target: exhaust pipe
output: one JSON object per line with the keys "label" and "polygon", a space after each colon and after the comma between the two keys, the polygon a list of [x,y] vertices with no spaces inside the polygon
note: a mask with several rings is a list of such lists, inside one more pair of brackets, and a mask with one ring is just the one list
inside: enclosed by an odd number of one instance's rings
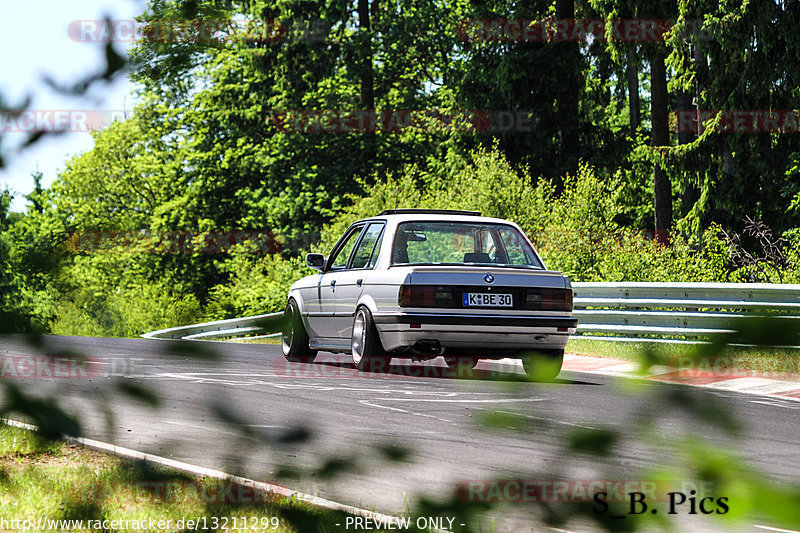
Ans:
{"label": "exhaust pipe", "polygon": [[443,350],[438,340],[424,340],[424,339],[416,342],[412,347],[413,352],[418,355],[432,356],[434,357],[442,354]]}

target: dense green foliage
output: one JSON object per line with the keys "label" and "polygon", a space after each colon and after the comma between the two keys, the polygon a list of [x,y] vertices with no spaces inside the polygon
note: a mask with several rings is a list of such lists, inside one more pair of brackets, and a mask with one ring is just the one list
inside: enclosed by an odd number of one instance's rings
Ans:
{"label": "dense green foliage", "polygon": [[[181,39],[142,38],[131,53],[131,75],[141,86],[141,99],[132,117],[95,134],[95,148],[70,160],[51,188],[32,192],[27,213],[8,213],[9,194],[0,203],[0,303],[6,329],[36,328],[62,333],[126,336],[197,320],[280,310],[289,283],[307,272],[299,258],[310,249],[326,251],[351,221],[388,207],[409,206],[472,209],[518,222],[536,243],[550,268],[565,270],[573,280],[726,281],[798,281],[800,255],[800,135],[787,126],[780,132],[718,131],[723,119],[708,120],[705,130],[686,131],[679,114],[688,110],[789,110],[797,107],[800,46],[794,36],[800,17],[798,3],[650,2],[595,0],[580,2],[395,2],[326,0],[315,2],[153,0],[140,20],[156,31],[189,20],[211,21],[220,32]],[[670,19],[677,23],[659,42],[604,39],[522,42],[466,32],[474,20],[519,19]],[[282,247],[254,251],[242,246],[211,252],[121,242],[114,234],[162,236],[178,232],[191,240],[238,230],[268,232]],[[353,128],[353,116],[377,111],[377,127]],[[512,117],[509,128],[496,121]],[[410,117],[404,128],[391,126]]]}
{"label": "dense green foliage", "polygon": [[[389,4],[371,0],[150,0],[141,21],[152,28],[131,53],[131,75],[141,86],[141,100],[132,117],[95,134],[93,150],[74,156],[46,191],[38,174],[25,213],[9,213],[11,193],[0,194],[0,332],[38,330],[62,334],[121,336],[203,320],[280,311],[291,281],[309,273],[301,258],[306,251],[327,251],[352,221],[395,206],[470,209],[517,222],[537,245],[549,268],[565,271],[574,281],[735,281],[800,282],[800,136],[794,111],[800,91],[800,41],[796,40],[800,3],[771,1],[551,0],[528,1],[400,0]],[[711,481],[722,494],[736,494],[736,509],[726,519],[758,514],[780,526],[797,527],[798,492],[742,465],[736,456],[673,431],[668,436],[685,459],[670,468],[675,479]],[[594,479],[614,479],[599,459],[617,452],[617,442],[661,444],[665,439],[650,415],[666,405],[683,408],[716,435],[740,436],[740,428],[712,396],[700,402],[686,390],[660,387],[641,401],[621,429],[559,426],[572,456],[586,455],[598,472]],[[610,30],[619,19],[669,19],[677,22],[661,41],[594,39],[521,42],[465,33],[465,27],[508,19],[559,21],[585,18],[603,19]],[[49,398],[29,397],[17,383],[3,379],[3,413],[29,417],[46,437],[80,434],[79,420]],[[232,451],[257,440],[274,450],[312,437],[304,426],[276,438],[215,399],[208,406],[233,438]],[[775,111],[785,119],[781,132],[725,131],[724,115],[688,130],[681,126],[685,111]],[[484,411],[484,426],[536,435],[549,428],[543,417]],[[457,515],[472,529],[472,515],[490,507],[422,498],[415,511],[429,515]],[[125,63],[108,42],[105,70],[59,90],[79,94],[122,73]],[[583,514],[614,531],[622,524],[583,507],[546,507],[546,521],[555,527]],[[747,344],[769,344],[784,325],[757,322],[733,340]],[[158,407],[157,393],[126,378],[113,386],[122,394]],[[347,471],[364,461],[335,457],[324,458],[316,479]],[[220,29],[218,34],[157,38],[172,25],[198,29],[198,20]],[[379,127],[354,128],[329,121],[377,112]],[[212,358],[212,352],[171,342],[167,352],[181,357]],[[527,472],[524,464],[516,469],[523,479],[564,479],[564,472]],[[719,354],[717,343],[695,347],[697,359]],[[408,452],[392,444],[385,457],[405,462]],[[307,514],[293,513],[296,530],[311,530]],[[78,510],[94,516],[107,510],[81,501]],[[108,405],[97,405],[109,428],[116,427]],[[645,479],[668,478],[666,469],[647,472]],[[30,336],[32,352],[42,349],[39,336]],[[647,365],[658,360],[656,352],[644,352]],[[637,519],[624,526],[633,529],[644,524]],[[508,129],[496,120],[513,117]]]}

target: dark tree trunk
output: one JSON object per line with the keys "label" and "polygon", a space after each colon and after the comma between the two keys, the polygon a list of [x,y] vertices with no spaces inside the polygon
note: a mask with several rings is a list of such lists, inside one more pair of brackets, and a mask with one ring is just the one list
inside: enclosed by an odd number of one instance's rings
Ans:
{"label": "dark tree trunk", "polygon": [[[665,60],[665,54],[660,48],[656,48],[651,55],[651,109],[652,131],[652,143],[653,147],[667,146],[669,142],[668,115],[668,99]],[[658,242],[667,243],[670,229],[672,224],[672,198],[670,182],[665,170],[657,163],[654,167],[654,191],[655,235]]]}
{"label": "dark tree trunk", "polygon": [[[578,42],[563,42],[557,44],[563,51],[561,56],[565,75],[559,93],[558,109],[564,157],[565,171],[576,172],[580,155],[579,138],[579,96],[582,85],[581,66],[581,56]],[[575,0],[556,0],[556,18],[573,20],[575,16]]]}
{"label": "dark tree trunk", "polygon": [[[373,0],[372,13],[371,13],[369,0],[358,0],[359,27],[364,33],[363,47],[361,51],[362,57],[360,88],[360,100],[363,108],[371,111],[375,109],[374,90],[374,78],[372,44],[372,26],[371,15],[376,14],[378,0]],[[364,138],[364,157],[368,170],[373,168],[377,151],[376,146],[376,135],[374,131],[367,131]]]}
{"label": "dark tree trunk", "polygon": [[[372,61],[371,38],[371,17],[369,0],[358,0],[358,12],[360,29],[366,32],[367,37],[364,43],[363,58],[360,93],[362,106],[366,109],[374,109],[374,75]],[[373,0],[373,3],[377,3],[377,0]]]}
{"label": "dark tree trunk", "polygon": [[627,70],[626,68],[629,108],[631,134],[633,134],[641,124],[641,115],[639,89],[639,64],[636,56],[635,43],[629,43],[627,50]]}

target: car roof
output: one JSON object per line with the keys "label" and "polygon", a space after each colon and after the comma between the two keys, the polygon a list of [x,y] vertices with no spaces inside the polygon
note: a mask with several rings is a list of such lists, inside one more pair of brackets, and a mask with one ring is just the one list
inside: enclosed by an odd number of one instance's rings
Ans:
{"label": "car roof", "polygon": [[479,212],[471,211],[409,209],[405,210],[387,210],[378,215],[356,221],[355,223],[364,221],[383,220],[395,222],[422,221],[439,221],[458,222],[481,223],[496,223],[509,224],[513,225],[513,222],[499,218],[480,216]]}

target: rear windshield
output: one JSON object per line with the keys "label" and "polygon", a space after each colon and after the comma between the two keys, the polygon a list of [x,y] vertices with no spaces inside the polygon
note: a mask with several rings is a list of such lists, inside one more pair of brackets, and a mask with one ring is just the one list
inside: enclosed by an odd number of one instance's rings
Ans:
{"label": "rear windshield", "polygon": [[544,268],[532,248],[522,234],[513,226],[502,224],[458,222],[434,222],[416,221],[400,223],[396,235],[392,258],[392,265],[418,265],[423,264],[486,265],[511,267]]}

